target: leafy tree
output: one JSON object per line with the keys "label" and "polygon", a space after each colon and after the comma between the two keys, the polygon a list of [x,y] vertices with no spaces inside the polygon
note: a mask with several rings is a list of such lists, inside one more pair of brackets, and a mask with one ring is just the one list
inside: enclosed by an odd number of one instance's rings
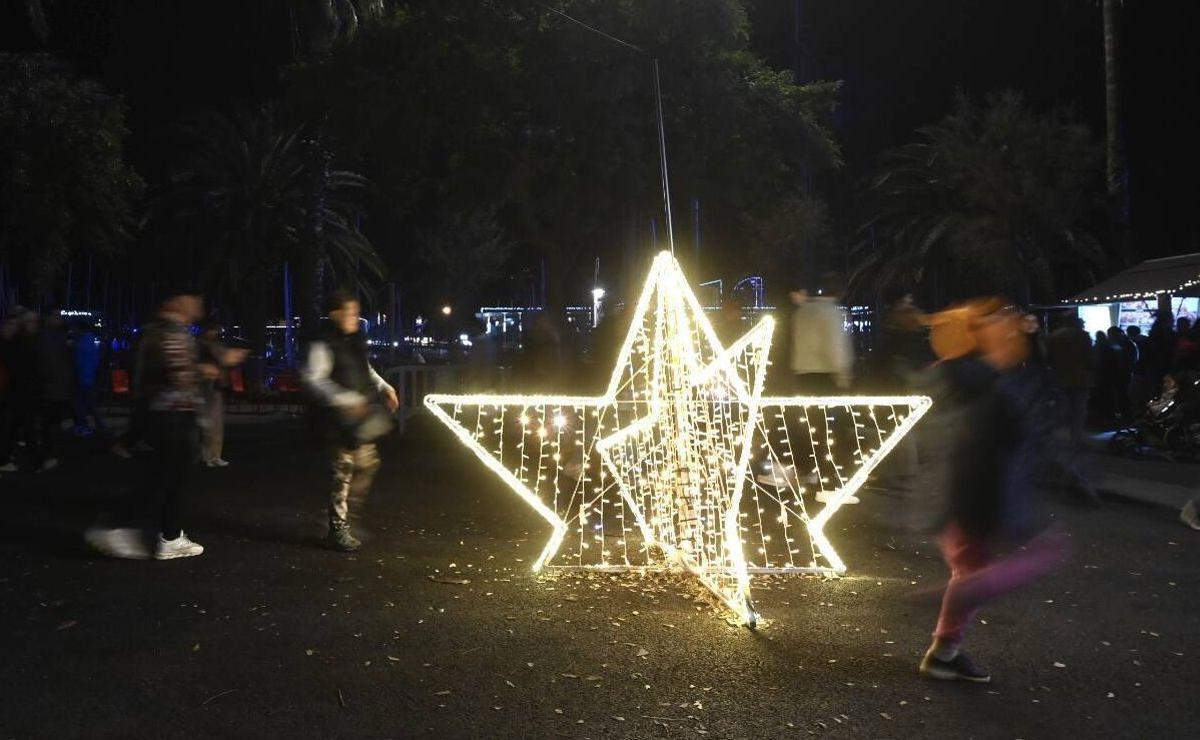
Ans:
{"label": "leafy tree", "polygon": [[[781,293],[800,287],[796,278],[814,265],[815,256],[829,251],[833,247],[834,238],[832,222],[827,204],[821,199],[797,195],[781,201],[774,211],[756,219],[751,224],[757,236],[753,259],[768,275],[789,276],[793,279],[791,284],[775,284],[775,289]],[[780,295],[776,300],[783,300],[784,296]]]}
{"label": "leafy tree", "polygon": [[743,259],[745,241],[756,238],[747,218],[775,211],[806,175],[836,166],[840,159],[827,124],[836,100],[837,83],[796,86],[789,73],[772,70],[748,50],[748,25],[742,3],[731,0],[650,0],[638,3],[580,0],[559,4],[565,11],[638,46],[645,54],[630,50],[569,23],[537,3],[502,0],[446,0],[438,3],[399,1],[381,19],[335,47],[329,58],[297,65],[290,75],[288,102],[304,119],[327,115],[329,138],[372,179],[371,232],[393,268],[402,275],[419,274],[422,264],[414,248],[442,210],[470,214],[482,203],[496,205],[497,220],[514,242],[514,257],[547,262],[552,303],[588,282],[594,255],[613,265],[624,251],[632,226],[662,220],[651,55],[661,59],[667,136],[676,209],[695,196],[705,205],[706,242],[734,262]]}
{"label": "leafy tree", "polygon": [[1006,92],[990,96],[982,108],[960,94],[951,115],[918,131],[919,140],[884,154],[882,171],[870,183],[870,194],[877,202],[877,213],[863,228],[865,238],[856,251],[860,260],[852,281],[858,288],[872,293],[888,287],[907,289],[921,285],[936,293],[938,301],[962,296],[947,295],[940,285],[951,283],[967,293],[1004,293],[1021,300],[1051,301],[1058,298],[1057,287],[1068,270],[1078,280],[1105,258],[1100,244],[1079,226],[1097,201],[1094,187],[1101,182],[1100,155],[1086,127],[1059,111],[1040,116],[1029,109],[1018,93]]}
{"label": "leafy tree", "polygon": [[416,240],[418,258],[425,268],[425,272],[433,290],[442,298],[456,304],[473,295],[489,277],[496,274],[509,256],[510,246],[506,232],[497,222],[495,209],[482,209],[469,213],[443,212],[433,225],[420,231]]}
{"label": "leafy tree", "polygon": [[9,262],[11,273],[31,291],[36,303],[49,300],[55,279],[69,258],[76,255],[107,255],[121,248],[131,238],[131,205],[141,191],[142,181],[122,158],[122,143],[126,135],[124,104],[94,83],[76,77],[63,63],[47,55],[0,54],[0,225],[0,258]]}

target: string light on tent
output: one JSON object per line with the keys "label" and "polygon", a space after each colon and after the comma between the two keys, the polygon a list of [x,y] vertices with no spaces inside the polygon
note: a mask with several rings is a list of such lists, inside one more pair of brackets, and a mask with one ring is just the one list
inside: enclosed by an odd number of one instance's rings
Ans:
{"label": "string light on tent", "polygon": [[[750,594],[750,576],[757,573],[844,572],[846,567],[823,531],[834,513],[861,488],[872,471],[931,406],[928,398],[880,396],[810,397],[767,397],[762,394],[774,322],[768,317],[727,348],[721,344],[673,256],[664,251],[654,261],[605,392],[599,396],[541,395],[428,395],[425,404],[487,466],[550,525],[553,532],[532,568],[623,570],[683,568],[692,573],[747,625],[758,619]],[[823,503],[813,515],[808,511],[818,493]]]}

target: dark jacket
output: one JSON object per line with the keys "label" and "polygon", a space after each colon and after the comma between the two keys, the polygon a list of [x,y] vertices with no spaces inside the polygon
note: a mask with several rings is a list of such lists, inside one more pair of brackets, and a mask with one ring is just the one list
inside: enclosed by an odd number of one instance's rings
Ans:
{"label": "dark jacket", "polygon": [[354,426],[347,413],[353,408],[376,401],[388,385],[370,365],[365,336],[360,332],[345,334],[332,327],[328,327],[310,343],[301,378],[304,388],[320,410],[317,419],[328,435],[337,438],[348,432]]}
{"label": "dark jacket", "polygon": [[1049,362],[1057,384],[1065,390],[1074,390],[1091,388],[1095,385],[1098,368],[1098,358],[1092,347],[1092,339],[1085,330],[1075,327],[1062,327],[1051,333],[1048,345]]}
{"label": "dark jacket", "polygon": [[985,537],[1017,536],[1028,531],[1036,439],[1032,429],[1034,398],[1027,379],[1018,371],[1002,373],[975,357],[967,357],[942,364],[946,388],[944,403],[951,409],[948,413],[953,433],[946,436],[948,446],[942,524],[954,523],[971,535]]}

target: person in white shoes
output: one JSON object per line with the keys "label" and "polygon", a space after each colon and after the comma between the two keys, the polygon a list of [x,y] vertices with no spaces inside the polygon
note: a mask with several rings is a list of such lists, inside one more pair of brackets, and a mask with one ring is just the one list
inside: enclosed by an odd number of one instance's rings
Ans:
{"label": "person in white shoes", "polygon": [[191,334],[191,325],[202,316],[203,302],[197,291],[181,288],[168,293],[161,305],[158,320],[145,328],[143,335],[143,351],[139,353],[141,385],[147,401],[146,426],[152,449],[139,516],[146,521],[146,529],[127,527],[112,529],[93,528],[85,534],[86,541],[101,552],[112,557],[164,560],[201,555],[205,548],[190,539],[181,527],[181,509],[189,491],[198,459],[198,436],[197,411],[200,405],[198,380],[201,373],[195,342]]}

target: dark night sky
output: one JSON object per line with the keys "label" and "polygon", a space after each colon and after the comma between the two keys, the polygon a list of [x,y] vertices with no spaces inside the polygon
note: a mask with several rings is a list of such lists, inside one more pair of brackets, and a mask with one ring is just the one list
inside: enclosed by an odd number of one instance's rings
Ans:
{"label": "dark night sky", "polygon": [[[846,202],[884,148],[909,140],[913,129],[947,112],[955,88],[977,95],[1004,88],[1020,89],[1038,109],[1065,104],[1091,125],[1098,142],[1103,136],[1103,53],[1099,2],[1095,0],[800,0],[805,76],[846,80],[838,133],[849,166],[830,186]],[[153,179],[164,162],[174,124],[187,110],[270,96],[276,86],[278,65],[290,59],[289,0],[56,0],[50,48],[73,55],[80,68],[125,95],[132,109],[134,162]],[[1200,159],[1200,142],[1188,113],[1197,97],[1198,60],[1194,42],[1200,10],[1191,4],[1130,0],[1123,9],[1125,103],[1138,248],[1142,257],[1200,250],[1200,236],[1192,213],[1200,196],[1195,176]],[[794,61],[794,0],[754,0],[754,44],[775,66],[790,67]],[[0,15],[4,45],[27,49],[31,42],[13,2]]]}

